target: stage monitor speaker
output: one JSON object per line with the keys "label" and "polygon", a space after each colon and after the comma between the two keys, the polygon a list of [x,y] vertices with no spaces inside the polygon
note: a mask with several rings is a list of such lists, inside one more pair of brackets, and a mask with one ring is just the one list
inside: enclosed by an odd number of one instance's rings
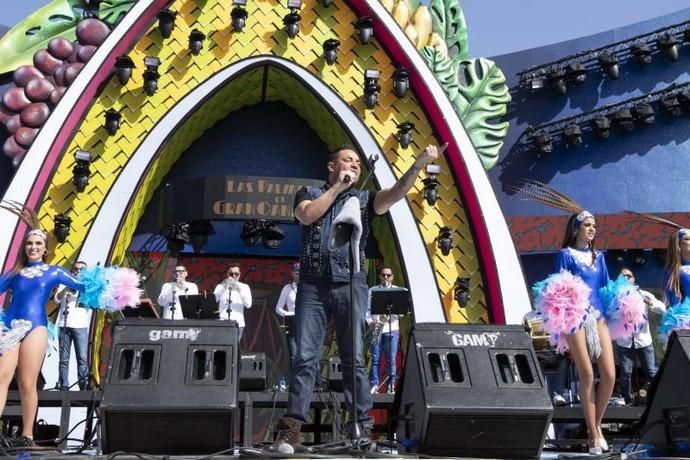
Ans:
{"label": "stage monitor speaker", "polygon": [[553,411],[544,377],[540,369],[529,335],[522,326],[437,324],[416,324],[412,331],[407,354],[399,403],[399,417],[397,438],[404,452],[438,456],[500,458],[539,458]]}
{"label": "stage monitor speaker", "polygon": [[343,378],[341,362],[340,358],[336,357],[331,357],[328,359],[327,378],[327,386],[329,390],[337,392],[343,392]]}
{"label": "stage monitor speaker", "polygon": [[100,406],[103,435],[103,453],[119,451],[159,454],[193,455],[214,453],[233,447],[234,427],[233,421],[238,399],[238,331],[232,322],[213,320],[145,320],[125,318],[113,327],[112,342]]}
{"label": "stage monitor speaker", "polygon": [[265,353],[240,353],[239,387],[240,391],[264,391],[270,389],[274,389],[278,381],[278,368],[274,361],[267,357]]}
{"label": "stage monitor speaker", "polygon": [[690,331],[674,331],[669,340],[664,358],[653,381],[648,394],[648,405],[640,420],[641,424],[641,443],[670,448],[679,447],[690,442],[690,392],[686,387],[690,373]]}

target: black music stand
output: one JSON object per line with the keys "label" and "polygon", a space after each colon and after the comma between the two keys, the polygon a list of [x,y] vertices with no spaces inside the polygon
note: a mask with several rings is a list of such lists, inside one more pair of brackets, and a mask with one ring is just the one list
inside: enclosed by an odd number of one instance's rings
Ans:
{"label": "black music stand", "polygon": [[195,295],[183,295],[179,296],[180,303],[184,317],[188,319],[218,319],[218,310],[215,297],[213,295],[209,296],[202,294]]}
{"label": "black music stand", "polygon": [[[389,332],[392,328],[392,314],[403,315],[409,313],[411,301],[409,290],[401,287],[393,287],[387,288],[378,286],[370,288],[370,310],[372,317],[375,315],[387,315],[388,319]],[[393,333],[390,333],[388,338],[389,350],[392,350]],[[396,357],[387,356],[387,360],[395,360]],[[392,385],[392,381],[389,381],[389,389]],[[394,376],[387,376],[391,378]]]}
{"label": "black music stand", "polygon": [[159,318],[158,312],[151,301],[147,299],[142,299],[136,308],[130,307],[125,307],[122,311],[123,317],[155,318]]}

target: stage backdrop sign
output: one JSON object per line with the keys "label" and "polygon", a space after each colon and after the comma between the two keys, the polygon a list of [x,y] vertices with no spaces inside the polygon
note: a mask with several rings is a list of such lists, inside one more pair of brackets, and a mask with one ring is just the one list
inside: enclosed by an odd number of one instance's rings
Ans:
{"label": "stage backdrop sign", "polygon": [[252,176],[212,176],[177,182],[164,188],[161,198],[164,210],[163,224],[202,219],[214,220],[227,219],[247,220],[259,219],[290,222],[294,220],[293,209],[295,193],[304,186],[321,186],[325,181],[299,178]]}

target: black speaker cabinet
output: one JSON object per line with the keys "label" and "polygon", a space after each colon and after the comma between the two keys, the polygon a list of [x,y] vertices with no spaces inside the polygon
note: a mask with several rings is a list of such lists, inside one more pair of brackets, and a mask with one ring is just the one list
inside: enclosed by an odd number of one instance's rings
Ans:
{"label": "black speaker cabinet", "polygon": [[233,447],[233,419],[238,397],[238,330],[232,322],[213,320],[144,320],[136,318],[125,318],[113,327],[112,342],[101,404],[104,453],[123,451],[156,454],[208,454]]}
{"label": "black speaker cabinet", "polygon": [[239,387],[240,391],[262,391],[274,389],[279,379],[278,375],[279,373],[277,366],[273,360],[268,357],[265,353],[240,353]]}
{"label": "black speaker cabinet", "polygon": [[690,374],[690,331],[674,331],[669,340],[665,355],[649,390],[648,405],[641,419],[642,432],[641,443],[655,445],[659,447],[672,447],[690,441],[690,391],[687,387]]}
{"label": "black speaker cabinet", "polygon": [[336,357],[331,357],[328,359],[327,378],[327,385],[329,390],[337,392],[343,392],[343,378],[341,362],[340,358]]}
{"label": "black speaker cabinet", "polygon": [[528,334],[522,326],[431,324],[415,324],[409,344],[403,378],[399,410],[402,419],[398,422],[397,436],[403,451],[438,456],[499,458],[539,458],[553,410],[547,388]]}

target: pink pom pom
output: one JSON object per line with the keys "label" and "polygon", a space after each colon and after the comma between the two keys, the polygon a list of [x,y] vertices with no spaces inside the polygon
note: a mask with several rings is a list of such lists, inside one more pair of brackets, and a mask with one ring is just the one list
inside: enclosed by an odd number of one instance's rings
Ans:
{"label": "pink pom pom", "polygon": [[134,307],[138,304],[143,291],[138,287],[140,283],[140,278],[138,273],[132,269],[128,268],[117,268],[109,281],[110,285],[109,287],[114,293],[115,308],[121,310],[128,306]]}
{"label": "pink pom pom", "polygon": [[618,311],[614,313],[609,310],[609,318],[608,322],[611,338],[615,340],[622,338],[629,337],[641,327],[646,320],[645,315],[645,305],[644,300],[641,294],[635,290],[631,290],[624,294],[617,297],[617,305]]}
{"label": "pink pom pom", "polygon": [[536,285],[534,289],[536,295],[535,310],[544,318],[543,329],[550,334],[550,342],[561,353],[568,349],[567,343],[564,336],[575,333],[579,329],[586,318],[589,310],[591,288],[579,277],[574,275],[567,271],[561,271],[560,273],[549,276],[546,280]]}

